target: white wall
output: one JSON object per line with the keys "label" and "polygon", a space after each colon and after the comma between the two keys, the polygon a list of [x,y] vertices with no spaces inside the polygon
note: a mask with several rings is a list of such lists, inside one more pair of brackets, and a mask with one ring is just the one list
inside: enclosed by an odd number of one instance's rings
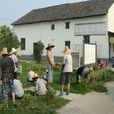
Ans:
{"label": "white wall", "polygon": [[108,31],[113,32],[114,32],[114,3],[110,8],[108,12],[109,12],[108,15]]}
{"label": "white wall", "polygon": [[[55,46],[54,50],[55,56],[61,56],[64,54],[62,53],[65,43],[66,40],[71,41],[71,47],[72,51],[75,51],[79,49],[75,49],[76,45],[82,45],[83,36],[79,35],[75,35],[75,25],[81,23],[88,23],[103,22],[107,22],[106,17],[107,16],[95,16],[97,17],[92,17],[76,19],[71,20],[57,21],[40,23],[30,24],[14,26],[15,31],[19,38],[26,38],[26,50],[22,52],[23,54],[27,55],[31,55],[33,52],[33,42],[35,42],[41,40],[47,47],[48,42],[50,42],[54,44]],[[109,55],[108,48],[108,43],[107,32],[106,30],[106,34],[102,35],[92,35],[90,36],[91,40],[91,43],[95,43],[96,40],[98,44],[103,46],[103,47],[100,52],[106,50],[106,52],[101,54],[102,53],[98,53],[98,57],[104,58],[108,58],[108,53]],[[70,22],[70,29],[65,29],[65,22],[69,22],[68,21]],[[55,30],[51,30],[51,24],[55,24]],[[81,51],[80,53],[82,53]],[[45,56],[45,53],[44,54]]]}

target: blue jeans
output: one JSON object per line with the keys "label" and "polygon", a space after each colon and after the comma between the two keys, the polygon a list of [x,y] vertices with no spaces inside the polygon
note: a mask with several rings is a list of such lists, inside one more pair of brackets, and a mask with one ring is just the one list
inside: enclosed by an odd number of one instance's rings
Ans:
{"label": "blue jeans", "polygon": [[12,93],[15,92],[14,87],[14,80],[3,80],[2,83],[2,96],[4,101],[8,101],[8,95],[10,91]]}

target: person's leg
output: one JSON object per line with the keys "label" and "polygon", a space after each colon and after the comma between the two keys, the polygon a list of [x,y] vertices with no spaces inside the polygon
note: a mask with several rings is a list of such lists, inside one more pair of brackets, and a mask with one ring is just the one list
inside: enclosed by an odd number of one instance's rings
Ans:
{"label": "person's leg", "polygon": [[61,90],[60,95],[61,97],[64,93],[64,84],[61,85]]}
{"label": "person's leg", "polygon": [[48,66],[48,80],[47,87],[51,87],[51,83],[53,82],[53,69],[49,64]]}
{"label": "person's leg", "polygon": [[62,72],[60,81],[61,85],[61,90],[60,95],[61,97],[64,93],[64,87],[66,76],[66,75],[67,74],[63,73]]}
{"label": "person's leg", "polygon": [[79,83],[79,74],[76,74],[76,78],[78,85]]}
{"label": "person's leg", "polygon": [[8,102],[8,86],[6,81],[2,81],[2,97],[5,102]]}
{"label": "person's leg", "polygon": [[67,84],[67,90],[66,95],[69,95],[70,89],[70,84]]}
{"label": "person's leg", "polygon": [[70,77],[71,73],[69,72],[67,72],[66,75],[66,79],[67,83],[66,81],[67,86],[66,84],[67,88],[67,92],[66,95],[68,95],[70,91]]}
{"label": "person's leg", "polygon": [[12,92],[12,98],[14,104],[15,102],[15,92]]}
{"label": "person's leg", "polygon": [[51,82],[53,82],[53,68],[51,68]]}
{"label": "person's leg", "polygon": [[15,93],[14,84],[14,80],[9,80],[9,83],[10,91],[12,95],[12,100],[15,105]]}

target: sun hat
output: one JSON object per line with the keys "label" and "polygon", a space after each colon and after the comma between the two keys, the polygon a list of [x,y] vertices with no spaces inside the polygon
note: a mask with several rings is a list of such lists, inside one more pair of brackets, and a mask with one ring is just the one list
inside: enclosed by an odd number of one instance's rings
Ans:
{"label": "sun hat", "polygon": [[35,73],[33,78],[32,79],[40,78],[38,77],[40,76],[36,73]]}
{"label": "sun hat", "polygon": [[8,55],[8,52],[6,47],[5,47],[3,48],[2,49],[1,54],[4,55]]}
{"label": "sun hat", "polygon": [[15,53],[17,50],[14,48],[12,48],[10,54]]}
{"label": "sun hat", "polygon": [[68,46],[65,46],[65,47],[63,51],[64,54],[71,54],[71,48],[70,50]]}
{"label": "sun hat", "polygon": [[48,46],[46,48],[47,51],[50,47],[53,48],[56,46],[54,45],[53,45],[50,43],[48,43]]}

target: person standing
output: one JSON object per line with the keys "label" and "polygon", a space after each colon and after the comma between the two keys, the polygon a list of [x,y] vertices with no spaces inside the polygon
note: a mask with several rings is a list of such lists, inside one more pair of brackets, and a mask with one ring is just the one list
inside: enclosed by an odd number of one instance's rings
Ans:
{"label": "person standing", "polygon": [[60,95],[63,95],[64,91],[64,85],[68,86],[67,87],[67,90],[66,95],[69,95],[70,87],[70,81],[71,73],[73,70],[72,65],[72,61],[71,50],[67,47],[69,46],[65,46],[63,53],[64,53],[64,57],[62,71],[63,72],[61,76],[61,91]]}
{"label": "person standing", "polygon": [[10,53],[10,56],[12,59],[14,63],[14,69],[15,67],[14,72],[14,78],[17,79],[17,73],[18,67],[17,69],[18,65],[18,59],[16,55],[17,50],[14,48],[13,47]]}
{"label": "person standing", "polygon": [[8,55],[8,53],[7,48],[3,48],[1,53],[3,58],[2,59],[0,67],[1,65],[2,78],[1,76],[2,84],[2,92],[3,100],[7,102],[8,101],[8,97],[9,91],[9,89],[12,95],[13,102],[15,105],[15,97],[14,82],[14,74],[13,76],[14,70],[14,65],[13,61]]}
{"label": "person standing", "polygon": [[46,46],[47,53],[48,67],[48,85],[50,85],[53,81],[53,69],[55,65],[54,58],[54,56],[52,50],[55,46],[50,43],[49,43],[47,47]]}

